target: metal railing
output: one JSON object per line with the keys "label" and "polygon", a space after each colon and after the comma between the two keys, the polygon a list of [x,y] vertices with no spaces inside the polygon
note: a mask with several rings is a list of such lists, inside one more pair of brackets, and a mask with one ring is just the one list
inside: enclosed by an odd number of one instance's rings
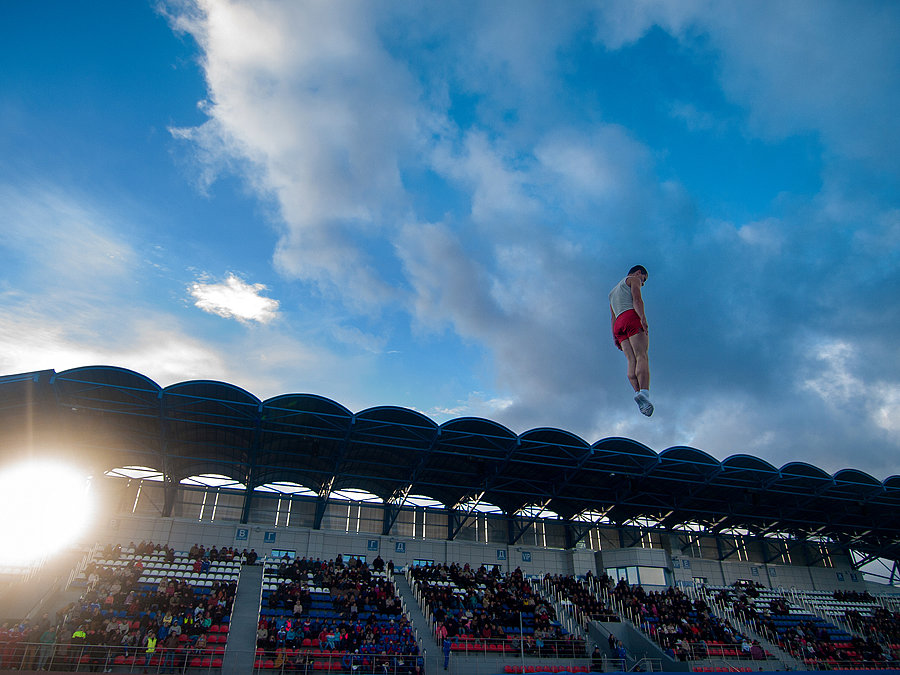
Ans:
{"label": "metal railing", "polygon": [[526,637],[510,637],[503,638],[454,637],[449,639],[452,645],[451,652],[464,655],[487,654],[493,654],[517,657],[520,656],[540,658],[547,658],[582,659],[586,657],[586,649],[584,640],[547,639]]}
{"label": "metal railing", "polygon": [[[64,672],[100,672],[204,675],[202,673],[221,673],[225,654],[212,654],[207,650],[158,648],[149,655],[144,648],[112,645],[52,644],[21,642],[0,642],[0,670],[40,670]],[[425,672],[424,656],[385,654],[357,654],[333,653],[304,650],[258,650],[254,652],[253,674],[286,673],[305,675],[323,671],[359,675],[418,675]],[[229,657],[242,655],[236,650],[228,650]]]}
{"label": "metal railing", "polygon": [[319,652],[304,650],[256,650],[253,673],[257,674],[266,673],[288,673],[303,675],[325,671],[332,673],[351,673],[355,675],[395,675],[420,674],[425,672],[425,655],[381,654],[359,654]]}

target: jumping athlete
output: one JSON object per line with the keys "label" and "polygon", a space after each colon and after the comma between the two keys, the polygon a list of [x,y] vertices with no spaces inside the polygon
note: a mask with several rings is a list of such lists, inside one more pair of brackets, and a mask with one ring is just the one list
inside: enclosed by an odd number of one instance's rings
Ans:
{"label": "jumping athlete", "polygon": [[652,415],[654,409],[649,397],[649,389],[650,377],[648,351],[649,346],[648,327],[641,292],[641,288],[648,279],[648,271],[641,265],[636,265],[630,269],[628,275],[617,284],[609,294],[612,328],[615,345],[625,354],[627,361],[627,377],[635,392],[634,399],[638,405],[641,413],[648,417]]}

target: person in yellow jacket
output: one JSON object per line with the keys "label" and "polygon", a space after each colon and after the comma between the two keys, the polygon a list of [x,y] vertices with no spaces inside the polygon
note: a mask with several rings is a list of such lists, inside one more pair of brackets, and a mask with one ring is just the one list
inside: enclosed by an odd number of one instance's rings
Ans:
{"label": "person in yellow jacket", "polygon": [[147,673],[147,668],[150,664],[152,659],[155,655],[157,643],[157,636],[151,632],[147,634],[145,641],[145,667],[144,672]]}

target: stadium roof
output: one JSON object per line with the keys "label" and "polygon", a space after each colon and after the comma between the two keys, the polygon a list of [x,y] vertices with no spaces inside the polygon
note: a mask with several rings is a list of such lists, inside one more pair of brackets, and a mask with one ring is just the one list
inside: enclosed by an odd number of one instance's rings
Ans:
{"label": "stadium roof", "polygon": [[526,507],[538,505],[571,522],[585,524],[583,514],[600,514],[611,523],[621,525],[647,518],[670,530],[694,522],[713,534],[734,528],[746,529],[752,536],[786,532],[800,538],[825,537],[872,557],[900,560],[900,475],[881,480],[849,467],[832,475],[812,465],[793,461],[779,468],[751,455],[737,454],[720,461],[698,449],[679,446],[658,453],[628,438],[605,438],[592,444],[565,430],[539,427],[517,435],[497,422],[469,416],[438,424],[418,411],[382,405],[354,413],[333,400],[312,394],[286,394],[263,401],[237,386],[217,381],[186,381],[163,388],[139,373],[117,367],[93,366],[58,372],[48,370],[0,377],[0,463],[47,448],[88,465],[95,473],[126,466],[146,466],[160,470],[171,483],[199,474],[223,474],[247,486],[247,490],[276,481],[292,481],[315,491],[323,503],[334,490],[362,488],[399,507],[409,495],[428,495],[450,508],[470,508],[479,501],[494,504],[511,516]]}

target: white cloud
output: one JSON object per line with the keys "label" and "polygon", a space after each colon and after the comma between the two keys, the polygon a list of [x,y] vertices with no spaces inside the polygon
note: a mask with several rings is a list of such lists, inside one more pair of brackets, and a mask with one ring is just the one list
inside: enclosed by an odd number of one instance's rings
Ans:
{"label": "white cloud", "polygon": [[440,423],[456,418],[470,416],[494,419],[514,404],[514,400],[510,397],[491,397],[480,391],[470,392],[466,399],[457,401],[455,405],[447,407],[443,406],[436,407],[423,413]]}
{"label": "white cloud", "polygon": [[819,365],[816,375],[802,381],[802,389],[819,397],[833,413],[844,414],[855,411],[867,417],[871,424],[887,433],[895,443],[900,443],[900,384],[883,379],[866,382],[858,374],[859,349],[848,343],[839,341],[825,341],[813,354]]}
{"label": "white cloud", "polygon": [[397,295],[381,276],[361,240],[379,237],[386,218],[393,219],[405,210],[400,166],[414,149],[421,124],[417,87],[404,66],[394,61],[376,37],[373,4],[285,3],[242,3],[223,0],[204,0],[196,13],[179,6],[174,23],[191,33],[203,47],[209,99],[204,109],[211,119],[199,128],[174,130],[175,135],[194,141],[206,168],[238,163],[243,174],[259,193],[276,201],[284,227],[275,255],[276,266],[288,277],[313,282],[359,307],[393,301]]}
{"label": "white cloud", "polygon": [[737,235],[745,244],[761,249],[770,255],[778,253],[781,249],[785,239],[782,222],[775,218],[771,218],[763,220],[744,224],[738,228]]}
{"label": "white cloud", "polygon": [[856,349],[848,343],[837,341],[831,341],[820,346],[814,354],[815,359],[820,363],[815,376],[806,379],[802,384],[804,389],[817,395],[825,402],[833,406],[845,404],[855,398],[862,396],[866,393],[866,387],[853,373],[852,363],[856,356]]}
{"label": "white cloud", "polygon": [[890,385],[882,383],[879,387],[877,394],[878,400],[873,416],[873,420],[877,426],[890,433],[896,439],[900,442],[900,385]]}
{"label": "white cloud", "polygon": [[260,295],[267,287],[261,283],[252,284],[245,282],[231,273],[223,283],[205,283],[199,280],[190,285],[189,293],[195,300],[194,305],[206,312],[226,318],[232,318],[242,322],[254,321],[263,324],[271,322],[279,316],[279,301]]}

